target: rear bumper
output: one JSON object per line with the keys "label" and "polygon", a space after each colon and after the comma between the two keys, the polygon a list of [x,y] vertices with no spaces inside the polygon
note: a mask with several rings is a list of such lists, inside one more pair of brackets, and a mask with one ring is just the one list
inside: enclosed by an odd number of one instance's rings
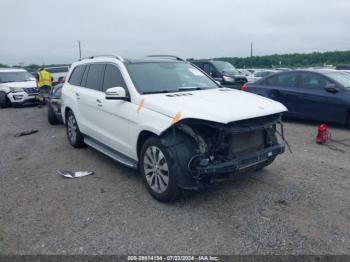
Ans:
{"label": "rear bumper", "polygon": [[277,155],[281,154],[285,151],[285,147],[284,143],[282,143],[256,152],[252,154],[244,156],[227,161],[216,164],[210,164],[204,167],[202,166],[197,166],[196,169],[198,177],[214,176],[217,174],[230,173],[234,173],[239,171],[259,164],[267,161],[272,158],[276,157]]}

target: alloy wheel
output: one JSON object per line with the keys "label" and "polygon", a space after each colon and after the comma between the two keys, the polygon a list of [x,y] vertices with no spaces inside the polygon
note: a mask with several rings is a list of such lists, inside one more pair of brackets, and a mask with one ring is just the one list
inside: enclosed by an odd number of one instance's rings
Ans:
{"label": "alloy wheel", "polygon": [[77,135],[77,128],[76,121],[73,115],[70,115],[68,121],[67,126],[68,134],[69,138],[72,143],[75,143]]}
{"label": "alloy wheel", "polygon": [[168,186],[169,182],[169,170],[166,158],[162,152],[158,147],[154,146],[149,146],[144,155],[143,164],[144,172],[147,182],[152,189],[157,193],[161,193],[165,192]]}

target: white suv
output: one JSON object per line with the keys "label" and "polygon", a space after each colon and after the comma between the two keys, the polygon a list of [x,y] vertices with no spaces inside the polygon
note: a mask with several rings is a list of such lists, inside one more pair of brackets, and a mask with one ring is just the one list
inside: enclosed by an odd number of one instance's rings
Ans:
{"label": "white suv", "polygon": [[23,105],[27,103],[35,102],[39,91],[37,87],[35,78],[24,69],[2,68],[0,71],[0,107],[4,108],[11,105]]}
{"label": "white suv", "polygon": [[284,140],[276,137],[276,127],[280,124],[283,138],[281,115],[286,109],[282,104],[254,94],[222,87],[204,72],[180,58],[169,56],[156,56],[139,60],[128,60],[118,56],[100,56],[84,59],[72,65],[62,92],[63,103],[62,110],[63,119],[66,124],[68,140],[73,147],[80,147],[85,143],[127,166],[140,170],[148,190],[155,199],[162,201],[171,201],[177,198],[181,189],[197,189],[232,175],[242,170],[253,169],[260,169],[272,163],[276,156],[284,151]]}

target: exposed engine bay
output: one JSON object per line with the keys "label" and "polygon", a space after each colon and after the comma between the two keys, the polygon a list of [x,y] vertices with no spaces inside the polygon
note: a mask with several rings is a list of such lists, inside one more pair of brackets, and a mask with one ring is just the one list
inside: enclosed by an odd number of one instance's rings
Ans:
{"label": "exposed engine bay", "polygon": [[[280,113],[272,115],[261,117],[225,124],[193,119],[186,119],[176,124],[172,129],[171,135],[169,136],[171,147],[175,147],[175,156],[178,162],[182,163],[182,167],[189,171],[195,180],[204,180],[210,178],[217,177],[221,174],[231,174],[250,167],[261,168],[271,163],[277,155],[284,152],[284,141],[283,126]],[[277,136],[279,133],[282,141],[279,142]],[[186,141],[185,135],[191,142]],[[279,126],[280,131],[276,130]]]}

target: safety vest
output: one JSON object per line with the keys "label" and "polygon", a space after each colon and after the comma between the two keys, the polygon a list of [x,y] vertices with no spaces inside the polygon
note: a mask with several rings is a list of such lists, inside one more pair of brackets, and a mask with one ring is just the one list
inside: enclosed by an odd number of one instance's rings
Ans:
{"label": "safety vest", "polygon": [[41,87],[46,85],[47,86],[51,86],[52,84],[52,79],[51,75],[48,71],[44,70],[40,71],[38,73],[39,78],[38,83],[38,87],[41,88]]}

